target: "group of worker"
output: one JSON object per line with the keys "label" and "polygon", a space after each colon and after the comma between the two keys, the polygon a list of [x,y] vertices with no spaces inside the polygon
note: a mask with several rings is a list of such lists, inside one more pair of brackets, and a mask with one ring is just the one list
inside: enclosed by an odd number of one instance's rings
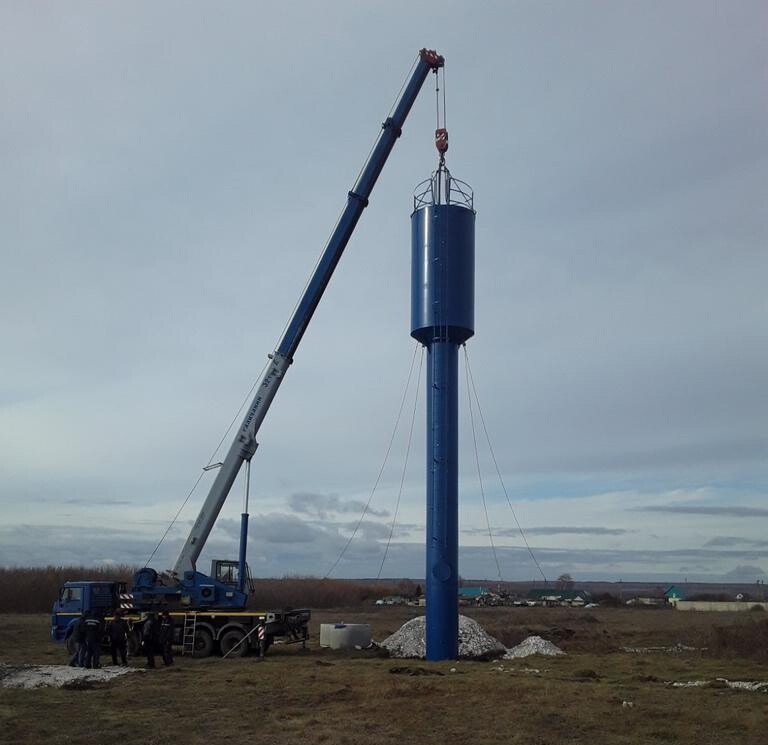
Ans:
{"label": "group of worker", "polygon": [[[70,666],[89,668],[100,668],[101,641],[107,636],[113,665],[118,665],[118,657],[121,665],[127,665],[128,651],[129,626],[120,610],[116,610],[108,623],[103,612],[83,613],[76,622],[72,634],[76,649],[70,661]],[[141,650],[146,659],[148,668],[155,668],[155,656],[160,653],[166,667],[173,664],[174,623],[168,611],[164,610],[158,619],[154,612],[141,613]]]}

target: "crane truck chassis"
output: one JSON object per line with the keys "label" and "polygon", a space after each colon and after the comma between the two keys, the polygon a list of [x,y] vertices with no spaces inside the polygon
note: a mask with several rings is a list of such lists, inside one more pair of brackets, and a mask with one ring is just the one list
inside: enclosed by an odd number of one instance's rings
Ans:
{"label": "crane truck chassis", "polygon": [[[262,657],[276,640],[285,644],[301,643],[305,649],[308,638],[308,625],[311,615],[309,609],[286,609],[269,611],[225,609],[190,610],[168,610],[174,623],[174,644],[181,648],[182,654],[198,657],[205,657],[215,654],[234,657],[244,656],[253,650]],[[94,613],[103,617],[106,622],[112,620],[114,611],[119,609],[129,628],[128,641],[128,654],[136,657],[139,653],[143,621],[142,611],[133,607],[131,593],[126,592],[125,582],[73,581],[65,583],[53,608],[51,623],[51,638],[57,642],[64,642],[70,656],[76,652],[76,642],[73,633],[77,619],[84,613]],[[106,646],[106,637],[101,646]]]}
{"label": "crane truck chassis", "polygon": [[[117,582],[72,581],[65,584],[52,610],[51,639],[61,642],[71,642],[75,619],[82,613],[94,613],[109,619],[118,607],[125,611],[131,627],[132,643],[135,652],[142,612],[168,610],[174,619],[177,639],[184,651],[193,651],[201,656],[213,652],[216,647],[224,654],[247,653],[255,637],[262,653],[277,636],[285,641],[306,643],[310,610],[249,611],[248,603],[246,552],[248,527],[248,496],[251,460],[259,447],[256,438],[261,425],[293,361],[294,356],[347,244],[353,233],[409,113],[429,73],[437,74],[444,65],[444,57],[426,48],[421,50],[390,114],[383,123],[377,140],[347,197],[347,202],[276,348],[269,356],[269,364],[223,461],[207,465],[204,470],[218,469],[217,474],[171,572],[162,575],[150,567],[138,569],[128,592]],[[243,464],[246,468],[245,508],[242,513],[238,561],[214,560],[210,576],[198,571],[196,563]],[[447,130],[437,129],[435,135],[437,149],[442,155],[447,148]],[[233,651],[232,647],[244,637],[244,641]]]}

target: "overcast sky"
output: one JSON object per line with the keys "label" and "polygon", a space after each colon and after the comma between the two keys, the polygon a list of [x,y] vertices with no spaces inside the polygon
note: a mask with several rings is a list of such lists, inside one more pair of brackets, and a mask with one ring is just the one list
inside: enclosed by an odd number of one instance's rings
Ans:
{"label": "overcast sky", "polygon": [[[548,577],[567,571],[578,579],[758,579],[768,570],[768,217],[768,61],[765,2],[345,2],[268,4],[253,2],[6,2],[0,3],[0,509],[0,564],[144,563],[214,449],[276,341],[419,47],[427,46],[445,54],[450,169],[476,189],[476,335],[467,345],[479,399],[507,491],[534,553]],[[253,462],[249,561],[254,575],[326,574],[347,542],[372,491],[394,424],[416,343],[409,336],[410,213],[413,187],[434,169],[434,94],[430,77],[406,125],[259,436],[261,445]],[[333,576],[377,576],[393,521],[415,392],[412,384],[390,459],[368,513]],[[423,576],[425,455],[422,396],[394,534],[382,576]],[[460,440],[461,574],[475,578],[495,578],[463,389]],[[481,435],[480,466],[503,579],[537,577]],[[243,485],[238,482],[201,561],[235,555]],[[206,475],[152,563],[159,569],[171,566],[210,484]]]}

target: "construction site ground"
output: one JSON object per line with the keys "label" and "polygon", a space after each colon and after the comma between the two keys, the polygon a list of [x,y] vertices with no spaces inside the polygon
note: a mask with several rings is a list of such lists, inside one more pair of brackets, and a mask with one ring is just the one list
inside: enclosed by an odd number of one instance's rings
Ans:
{"label": "construction site ground", "polygon": [[[174,666],[134,675],[126,675],[76,688],[0,689],[0,743],[98,744],[131,741],[148,745],[180,742],[186,745],[231,741],[280,745],[329,744],[517,743],[529,745],[613,744],[764,745],[768,718],[768,692],[729,689],[721,681],[768,681],[768,666],[755,658],[702,648],[713,638],[713,627],[761,622],[764,613],[688,613],[660,610],[534,608],[462,609],[509,648],[533,634],[553,641],[566,652],[566,656],[430,664],[417,660],[387,660],[374,650],[341,653],[317,647],[320,622],[371,623],[374,639],[383,639],[423,608],[371,607],[314,612],[310,648],[274,646],[263,663],[252,657],[230,660],[177,658]],[[65,648],[49,641],[46,615],[0,615],[0,663],[11,666],[65,664]],[[681,645],[695,648],[642,652],[621,650]],[[671,683],[694,682],[696,686],[676,687]],[[130,664],[143,667],[143,659],[135,658]]]}

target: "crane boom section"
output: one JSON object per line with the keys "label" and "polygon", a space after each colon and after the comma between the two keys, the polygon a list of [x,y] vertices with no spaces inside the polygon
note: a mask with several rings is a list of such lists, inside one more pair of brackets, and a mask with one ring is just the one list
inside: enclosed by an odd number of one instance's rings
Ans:
{"label": "crane boom section", "polygon": [[374,186],[401,131],[402,127],[429,72],[443,66],[444,59],[434,51],[422,49],[416,65],[399,98],[390,117],[384,122],[378,139],[353,188],[348,194],[347,203],[272,358],[271,363],[251,403],[174,567],[174,573],[180,578],[187,572],[193,572],[198,558],[244,461],[250,460],[257,448],[256,436],[310,321],[363,211]]}

